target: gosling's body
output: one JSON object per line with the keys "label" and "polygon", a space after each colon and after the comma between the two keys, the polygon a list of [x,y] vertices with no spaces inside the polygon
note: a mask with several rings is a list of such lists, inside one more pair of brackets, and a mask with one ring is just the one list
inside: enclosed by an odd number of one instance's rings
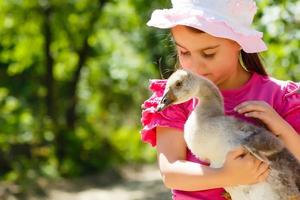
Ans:
{"label": "gosling's body", "polygon": [[[177,70],[168,80],[166,90],[166,94],[160,106],[165,106],[164,104],[170,104],[170,101],[174,103],[180,103],[194,97],[198,98],[200,102],[192,112],[189,117],[185,125],[184,132],[184,137],[188,147],[195,156],[201,159],[210,159],[211,167],[218,168],[223,165],[227,153],[234,148],[242,145],[249,149],[261,158],[264,159],[270,163],[271,171],[269,176],[266,182],[256,184],[225,188],[230,194],[233,200],[289,200],[300,195],[300,165],[298,161],[284,146],[274,135],[263,128],[255,126],[234,118],[224,115],[223,100],[217,87],[211,82],[204,78],[183,70]],[[168,95],[173,100],[166,100]]]}
{"label": "gosling's body", "polygon": [[[200,123],[196,112],[192,112],[186,123],[184,135],[187,145],[194,155],[201,159],[209,159],[211,163],[210,167],[218,168],[222,166],[225,160],[226,154],[232,149],[243,144],[247,144],[247,138],[256,131],[260,138],[266,137],[266,139],[270,139],[269,135],[264,135],[272,133],[263,132],[266,130],[242,122],[229,117],[219,116],[212,116],[205,119],[202,118]],[[258,184],[224,188],[228,192],[229,192],[233,200],[286,200],[293,196],[300,195],[298,189],[293,180],[296,173],[300,173],[299,168],[290,168],[287,166],[288,162],[295,162],[293,157],[290,161],[287,156],[290,153],[284,149],[277,149],[283,156],[274,156],[279,160],[269,161],[272,169],[268,178],[267,182],[258,183]],[[289,183],[284,184],[285,181],[281,181],[281,177],[286,177],[287,180],[291,179]],[[199,125],[195,126],[196,122]],[[201,104],[198,108],[202,107]]]}

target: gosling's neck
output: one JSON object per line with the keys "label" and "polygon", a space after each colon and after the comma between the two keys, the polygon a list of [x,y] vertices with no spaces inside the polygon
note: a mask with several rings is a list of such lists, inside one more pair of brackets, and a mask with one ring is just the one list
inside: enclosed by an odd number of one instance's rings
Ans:
{"label": "gosling's neck", "polygon": [[212,117],[224,115],[224,108],[223,99],[219,90],[216,86],[209,82],[210,81],[200,79],[199,82],[199,87],[196,93],[196,98],[198,98],[199,102],[199,103],[196,108],[197,112],[202,115],[199,116]]}

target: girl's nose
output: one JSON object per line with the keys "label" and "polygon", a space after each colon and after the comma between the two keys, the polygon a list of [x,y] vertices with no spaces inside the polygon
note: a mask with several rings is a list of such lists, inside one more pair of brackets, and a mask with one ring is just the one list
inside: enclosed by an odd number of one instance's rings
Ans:
{"label": "girl's nose", "polygon": [[193,58],[191,65],[192,71],[198,73],[196,74],[201,74],[206,73],[206,64],[200,59],[196,59],[198,58],[194,59]]}

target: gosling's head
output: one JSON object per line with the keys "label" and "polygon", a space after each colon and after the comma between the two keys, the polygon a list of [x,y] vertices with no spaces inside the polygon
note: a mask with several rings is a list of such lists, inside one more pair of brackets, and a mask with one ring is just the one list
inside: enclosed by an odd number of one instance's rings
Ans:
{"label": "gosling's head", "polygon": [[168,78],[163,97],[159,104],[157,108],[158,111],[160,111],[169,106],[169,105],[182,103],[194,97],[198,89],[199,83],[197,80],[198,79],[196,75],[189,72],[185,70],[177,70]]}

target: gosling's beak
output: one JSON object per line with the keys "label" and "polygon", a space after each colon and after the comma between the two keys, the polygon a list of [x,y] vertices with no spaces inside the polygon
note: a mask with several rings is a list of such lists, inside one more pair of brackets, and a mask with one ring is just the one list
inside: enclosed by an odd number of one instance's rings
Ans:
{"label": "gosling's beak", "polygon": [[170,91],[167,91],[163,97],[158,105],[157,110],[159,112],[166,108],[174,102],[175,102],[176,99],[172,91],[173,90],[168,90]]}

